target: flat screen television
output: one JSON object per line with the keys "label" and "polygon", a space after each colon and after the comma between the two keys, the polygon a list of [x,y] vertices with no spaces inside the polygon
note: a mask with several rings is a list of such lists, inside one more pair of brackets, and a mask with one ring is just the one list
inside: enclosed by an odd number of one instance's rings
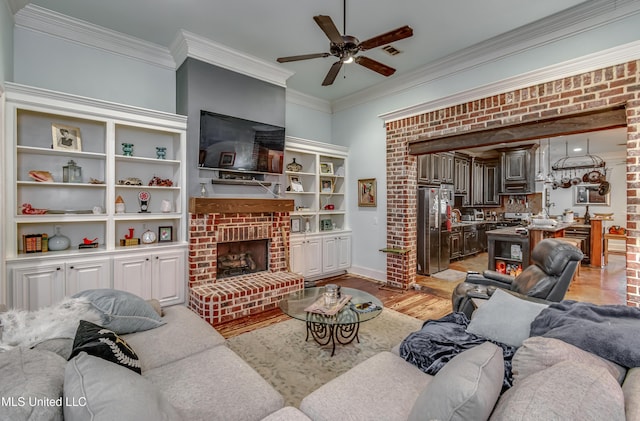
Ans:
{"label": "flat screen television", "polygon": [[228,171],[256,173],[282,174],[283,168],[285,137],[285,128],[281,127],[201,110],[200,117],[200,132],[199,167]]}

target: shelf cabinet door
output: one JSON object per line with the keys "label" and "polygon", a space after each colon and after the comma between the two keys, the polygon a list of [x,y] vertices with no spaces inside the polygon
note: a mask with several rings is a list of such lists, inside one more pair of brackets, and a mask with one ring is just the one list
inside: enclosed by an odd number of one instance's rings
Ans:
{"label": "shelf cabinet door", "polygon": [[124,257],[114,257],[113,261],[114,275],[114,288],[132,293],[139,296],[144,299],[152,299],[151,274],[151,256],[148,254],[141,254]]}
{"label": "shelf cabinet door", "polygon": [[319,238],[292,240],[290,248],[290,266],[292,272],[301,274],[306,277],[316,276],[322,274],[322,253],[321,242]]}
{"label": "shelf cabinet door", "polygon": [[152,298],[158,299],[163,305],[178,303],[183,301],[184,292],[185,266],[185,254],[183,250],[176,252],[171,252],[155,253],[152,257]]}
{"label": "shelf cabinet door", "polygon": [[13,295],[12,307],[25,310],[34,311],[61,301],[65,297],[64,272],[64,264],[60,263],[36,267],[28,267],[14,268],[13,271],[12,283]]}
{"label": "shelf cabinet door", "polygon": [[111,288],[111,270],[110,259],[105,258],[96,260],[72,262],[66,264],[65,277],[65,295],[70,296],[82,291],[92,289]]}

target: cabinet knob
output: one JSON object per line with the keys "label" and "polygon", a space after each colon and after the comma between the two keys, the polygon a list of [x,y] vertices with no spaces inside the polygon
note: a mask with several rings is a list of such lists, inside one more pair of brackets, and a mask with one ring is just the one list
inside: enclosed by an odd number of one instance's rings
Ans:
{"label": "cabinet knob", "polygon": [[57,267],[56,270],[59,270],[57,271],[61,270],[61,267]]}
{"label": "cabinet knob", "polygon": [[70,269],[74,269],[74,266],[70,266]]}
{"label": "cabinet knob", "polygon": [[158,260],[159,260],[159,256],[155,256],[155,259]]}
{"label": "cabinet knob", "polygon": [[147,258],[144,260],[148,261],[151,259]]}

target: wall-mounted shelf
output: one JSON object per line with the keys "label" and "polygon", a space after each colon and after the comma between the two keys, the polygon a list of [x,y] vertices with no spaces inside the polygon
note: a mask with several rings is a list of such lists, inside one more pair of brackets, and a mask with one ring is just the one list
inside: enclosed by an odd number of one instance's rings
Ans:
{"label": "wall-mounted shelf", "polygon": [[222,179],[212,179],[211,184],[237,185],[254,186],[271,186],[272,184],[271,182],[252,180],[244,180]]}

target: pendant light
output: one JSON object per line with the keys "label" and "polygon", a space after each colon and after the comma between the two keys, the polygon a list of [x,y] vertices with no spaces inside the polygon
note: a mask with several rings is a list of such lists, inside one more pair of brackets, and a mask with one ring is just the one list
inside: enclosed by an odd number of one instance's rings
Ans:
{"label": "pendant light", "polygon": [[544,181],[545,177],[542,170],[541,155],[542,155],[541,144],[540,140],[538,140],[538,172],[535,178],[535,181]]}

